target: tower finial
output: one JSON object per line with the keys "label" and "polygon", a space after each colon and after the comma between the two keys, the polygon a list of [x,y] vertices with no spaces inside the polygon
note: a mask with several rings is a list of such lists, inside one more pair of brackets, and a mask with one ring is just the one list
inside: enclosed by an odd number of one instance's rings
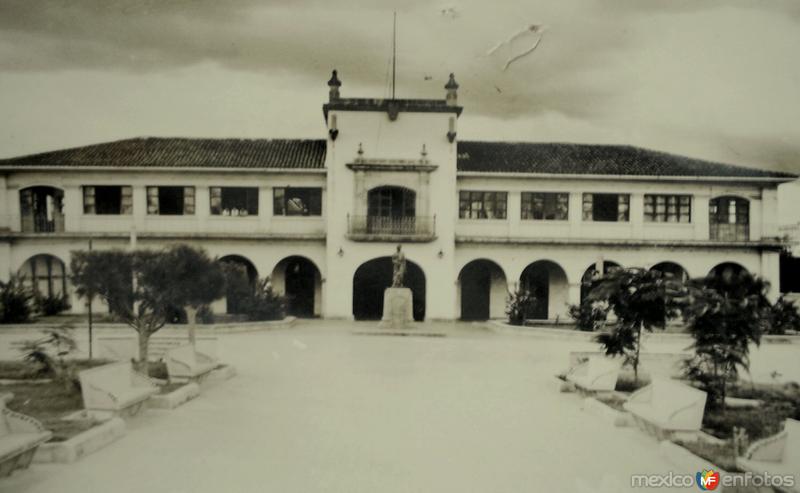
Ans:
{"label": "tower finial", "polygon": [[342,84],[338,78],[338,74],[336,69],[332,70],[332,75],[330,79],[327,83],[329,87],[329,98],[331,101],[339,99],[340,95],[339,92],[339,88]]}
{"label": "tower finial", "polygon": [[448,82],[444,87],[447,91],[446,98],[446,102],[448,106],[457,106],[457,91],[460,85],[455,81],[454,74],[450,73]]}

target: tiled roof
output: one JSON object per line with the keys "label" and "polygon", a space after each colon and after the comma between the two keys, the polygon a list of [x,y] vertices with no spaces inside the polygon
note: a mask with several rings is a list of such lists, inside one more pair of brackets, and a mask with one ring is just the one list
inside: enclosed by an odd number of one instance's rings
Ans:
{"label": "tiled roof", "polygon": [[325,140],[281,139],[216,139],[194,138],[135,138],[118,141],[0,160],[0,168],[10,166],[121,167],[157,167],[246,168],[250,169],[275,168],[324,169],[326,146]]}
{"label": "tiled roof", "polygon": [[695,177],[772,178],[797,178],[789,173],[773,172],[702,160],[629,146],[585,144],[459,141],[458,146],[458,170],[464,172],[494,172],[583,175],[613,175]]}
{"label": "tiled roof", "polygon": [[[36,166],[61,167],[134,167],[269,169],[325,169],[326,141],[309,139],[216,139],[194,138],[135,138],[0,160],[0,168]],[[458,145],[458,172],[527,173],[542,174],[712,177],[753,178],[797,178],[792,174],[767,171],[701,160],[629,146],[543,143],[461,141]]]}

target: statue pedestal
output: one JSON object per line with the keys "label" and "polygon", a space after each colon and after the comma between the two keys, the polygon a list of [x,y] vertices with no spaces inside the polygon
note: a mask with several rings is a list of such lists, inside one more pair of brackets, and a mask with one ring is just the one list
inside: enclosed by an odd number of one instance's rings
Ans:
{"label": "statue pedestal", "polygon": [[408,288],[395,288],[389,287],[384,292],[384,298],[383,315],[380,324],[380,328],[403,329],[407,325],[413,322],[413,302],[412,291]]}

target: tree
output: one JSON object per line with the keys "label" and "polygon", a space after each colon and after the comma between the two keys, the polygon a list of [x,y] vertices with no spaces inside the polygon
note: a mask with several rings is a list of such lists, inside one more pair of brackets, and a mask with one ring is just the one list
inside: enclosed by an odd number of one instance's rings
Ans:
{"label": "tree", "polygon": [[73,280],[79,293],[94,293],[108,304],[111,312],[120,320],[136,330],[138,335],[139,357],[137,368],[140,372],[147,373],[148,349],[149,338],[171,319],[175,307],[188,307],[195,310],[201,305],[220,296],[224,288],[224,279],[218,266],[202,251],[180,245],[159,251],[139,250],[132,252],[118,250],[73,252]]}
{"label": "tree", "polygon": [[673,277],[657,271],[638,268],[613,269],[593,282],[593,286],[586,299],[591,303],[602,301],[607,303],[606,314],[613,312],[617,321],[607,330],[597,335],[595,339],[604,348],[606,355],[613,356],[621,355],[625,358],[624,364],[632,366],[634,373],[634,382],[638,383],[638,376],[642,331],[652,332],[655,328],[664,329],[667,320],[678,315],[676,299],[681,290],[682,283]]}
{"label": "tree", "polygon": [[510,292],[506,302],[506,312],[510,324],[515,325],[524,325],[525,321],[535,310],[539,300],[532,291],[522,288],[517,288],[514,292]]}
{"label": "tree", "polygon": [[773,334],[780,335],[785,334],[787,330],[800,331],[800,311],[793,301],[781,296],[771,308],[770,318],[769,334]]}
{"label": "tree", "polygon": [[214,259],[210,258],[204,250],[184,245],[176,245],[164,251],[163,261],[169,264],[169,279],[164,281],[164,286],[167,290],[168,302],[175,306],[181,307],[186,311],[190,342],[194,347],[196,340],[195,336],[197,312],[200,307],[208,304],[222,297],[225,293],[225,276],[222,266]]}
{"label": "tree", "polygon": [[759,345],[762,333],[770,330],[772,308],[767,298],[768,283],[745,272],[716,275],[690,281],[686,297],[682,300],[681,310],[688,329],[693,339],[694,358],[687,363],[685,373],[687,377],[701,384],[709,395],[710,406],[724,409],[728,383],[737,379],[739,368],[749,370],[749,344]]}

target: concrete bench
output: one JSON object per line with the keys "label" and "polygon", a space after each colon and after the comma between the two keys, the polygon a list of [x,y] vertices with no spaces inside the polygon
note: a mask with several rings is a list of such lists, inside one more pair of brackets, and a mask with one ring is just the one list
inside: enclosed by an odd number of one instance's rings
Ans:
{"label": "concrete bench", "polygon": [[586,392],[609,392],[614,390],[620,371],[621,365],[621,361],[602,356],[590,356],[587,359],[573,367],[566,375],[567,381],[572,382],[577,389]]}
{"label": "concrete bench", "polygon": [[79,375],[85,409],[93,411],[108,411],[126,416],[130,416],[136,414],[150,397],[158,392],[158,388],[149,378],[134,371],[131,362],[118,362],[81,371]]}
{"label": "concrete bench", "polygon": [[654,378],[651,384],[633,393],[623,406],[633,417],[638,426],[645,431],[661,439],[667,439],[675,432],[695,432],[700,430],[705,408],[707,396],[705,392],[669,379],[661,378]]}
{"label": "concrete bench", "polygon": [[189,344],[168,350],[164,356],[170,380],[179,380],[199,381],[209,373],[217,368],[218,364],[215,359],[203,353],[197,351],[192,345]]}
{"label": "concrete bench", "polygon": [[24,469],[29,466],[38,447],[51,438],[52,433],[44,428],[40,422],[33,418],[7,409],[4,402],[0,404],[0,477],[8,477],[15,469]]}
{"label": "concrete bench", "polygon": [[[782,432],[755,442],[749,448],[744,457],[737,458],[737,466],[744,471],[756,474],[762,474],[766,472],[773,475],[797,475],[800,470],[800,421],[787,419]],[[790,491],[800,492],[800,484],[796,484]]]}

